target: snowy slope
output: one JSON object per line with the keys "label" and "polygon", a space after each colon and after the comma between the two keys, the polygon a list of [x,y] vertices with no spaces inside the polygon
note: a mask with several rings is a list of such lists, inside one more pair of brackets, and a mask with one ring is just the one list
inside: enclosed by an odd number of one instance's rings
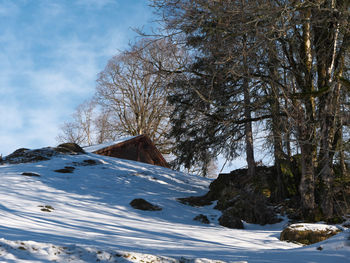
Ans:
{"label": "snowy slope", "polygon": [[[219,226],[217,222],[220,212],[215,210],[211,206],[195,208],[178,203],[175,198],[206,194],[210,180],[180,173],[164,168],[141,163],[91,154],[86,155],[63,155],[54,157],[50,160],[42,162],[0,166],[0,262],[97,262],[208,262],[220,260],[228,262],[349,262],[350,248],[347,238],[350,233],[342,233],[321,244],[323,250],[317,250],[320,244],[306,247],[279,241],[278,238],[284,223],[267,227],[248,225],[246,230],[234,230]],[[162,211],[142,211],[133,209],[129,204],[135,198],[142,198],[163,208]],[[206,214],[211,221],[209,226],[192,220],[197,214]],[[73,173],[58,173],[53,171],[67,166],[74,167]],[[86,158],[98,161],[98,165],[87,165]],[[31,172],[41,176],[23,176],[22,172]]]}

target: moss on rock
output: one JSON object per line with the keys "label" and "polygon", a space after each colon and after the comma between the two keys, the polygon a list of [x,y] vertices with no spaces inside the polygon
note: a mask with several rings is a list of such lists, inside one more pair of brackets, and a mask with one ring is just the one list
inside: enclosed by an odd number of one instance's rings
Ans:
{"label": "moss on rock", "polygon": [[315,228],[316,229],[311,229],[305,228],[303,224],[295,224],[288,227],[282,231],[280,236],[280,240],[285,241],[301,243],[301,244],[308,245],[323,241],[335,235],[341,231],[340,229],[333,227],[319,229]]}

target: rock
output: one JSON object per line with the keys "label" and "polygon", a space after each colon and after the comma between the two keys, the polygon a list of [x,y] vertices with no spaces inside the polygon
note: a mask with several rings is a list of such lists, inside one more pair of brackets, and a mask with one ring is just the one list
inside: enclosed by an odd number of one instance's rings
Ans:
{"label": "rock", "polygon": [[204,224],[209,224],[210,222],[208,218],[206,218],[208,217],[202,214],[201,214],[197,215],[197,216],[193,218],[193,220],[198,221]]}
{"label": "rock", "polygon": [[67,143],[69,144],[62,144],[55,148],[47,147],[39,149],[31,150],[26,148],[22,148],[18,149],[9,155],[2,159],[1,163],[8,163],[13,164],[33,162],[43,161],[51,159],[51,157],[56,156],[60,154],[76,154],[85,153],[83,149],[79,145],[75,144]]}
{"label": "rock", "polygon": [[27,176],[31,176],[40,177],[40,174],[31,172],[23,172],[22,175]]}
{"label": "rock", "polygon": [[50,205],[46,205],[44,206],[42,205],[37,206],[41,208],[40,210],[44,212],[53,212],[51,211],[56,210]]}
{"label": "rock", "polygon": [[154,205],[143,199],[139,198],[140,199],[135,199],[130,202],[130,205],[135,209],[147,211],[158,211],[162,210],[162,208],[158,206]]}
{"label": "rock", "polygon": [[242,191],[240,194],[231,199],[226,201],[224,204],[220,204],[220,199],[218,205],[221,210],[225,209],[223,213],[224,213],[228,210],[237,217],[244,221],[248,223],[264,225],[267,224],[273,224],[281,221],[277,218],[273,209],[268,206],[263,196],[256,193],[247,193]]}
{"label": "rock", "polygon": [[225,227],[236,229],[245,229],[241,220],[235,213],[235,211],[229,208],[230,209],[225,210],[221,217],[219,219],[219,224]]}
{"label": "rock", "polygon": [[65,143],[58,145],[55,149],[56,151],[61,153],[76,154],[82,154],[86,153],[78,144],[74,143]]}
{"label": "rock", "polygon": [[58,154],[53,148],[48,147],[34,150],[30,150],[25,148],[21,148],[15,151],[9,155],[5,157],[4,156],[3,162],[6,163],[15,164],[22,163],[35,162],[48,160],[53,156]]}
{"label": "rock", "polygon": [[[212,200],[217,200],[221,198],[225,195],[226,191],[226,189],[231,189],[236,188],[236,185],[239,180],[239,178],[238,178],[230,173],[231,174],[219,174],[218,178],[216,179],[210,184],[209,189],[210,189],[207,195]],[[246,174],[246,171],[242,171],[242,172]]]}
{"label": "rock", "polygon": [[280,240],[284,241],[295,242],[307,245],[313,244],[327,239],[342,231],[340,229],[334,226],[322,224],[294,224],[289,226],[282,231],[280,236]]}
{"label": "rock", "polygon": [[262,166],[256,169],[257,176],[247,176],[247,169],[241,169],[235,170],[228,174],[220,174],[219,177],[210,184],[210,189],[206,196],[210,200],[218,200],[217,204],[215,208],[224,212],[228,209],[237,217],[248,223],[259,224],[263,225],[276,223],[280,221],[277,217],[275,212],[269,205],[268,201],[271,194],[271,188],[269,185],[269,178],[273,178],[274,168]]}
{"label": "rock", "polygon": [[70,166],[66,166],[62,169],[53,170],[55,171],[53,172],[62,173],[74,173],[72,172],[76,169],[75,168]]}
{"label": "rock", "polygon": [[206,195],[204,196],[194,196],[182,198],[177,198],[178,201],[183,204],[197,207],[211,205],[212,203],[212,201],[207,198]]}
{"label": "rock", "polygon": [[92,166],[102,164],[102,162],[100,161],[95,160],[91,159],[87,159],[85,160],[81,161],[83,162],[73,162],[74,165],[79,166]]}

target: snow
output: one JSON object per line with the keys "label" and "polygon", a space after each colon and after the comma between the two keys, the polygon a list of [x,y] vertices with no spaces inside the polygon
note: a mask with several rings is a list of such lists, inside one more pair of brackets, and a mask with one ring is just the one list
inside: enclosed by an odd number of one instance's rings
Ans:
{"label": "snow", "polygon": [[301,231],[331,231],[333,232],[338,231],[341,229],[338,227],[333,225],[329,225],[320,223],[314,224],[307,223],[304,223],[300,224],[293,224],[288,227]]}
{"label": "snow", "polygon": [[90,146],[83,147],[84,150],[89,153],[92,153],[97,151],[108,147],[114,145],[130,140],[138,136],[129,136],[131,137],[127,137],[119,138],[118,140],[101,144],[94,145]]}
{"label": "snow", "polygon": [[[246,262],[349,262],[350,254],[349,231],[347,230],[323,242],[305,247],[291,243],[283,242],[278,239],[281,231],[286,225],[286,221],[275,225],[261,226],[245,224],[246,229],[240,230],[224,228],[218,224],[219,211],[213,209],[214,205],[202,207],[192,207],[179,203],[175,198],[206,194],[211,180],[177,172],[161,167],[89,153],[85,155],[55,155],[51,160],[34,163],[0,165],[0,262],[135,262],[142,263],[183,262],[187,263]],[[163,208],[163,211],[143,211],[133,209],[129,204],[134,198],[143,198],[150,202]],[[199,214],[206,214],[212,223],[205,225],[192,219]],[[54,171],[68,166],[75,168],[72,173],[58,173]],[[85,159],[94,159],[98,165],[86,165]],[[40,174],[40,176],[22,176],[23,171]]]}

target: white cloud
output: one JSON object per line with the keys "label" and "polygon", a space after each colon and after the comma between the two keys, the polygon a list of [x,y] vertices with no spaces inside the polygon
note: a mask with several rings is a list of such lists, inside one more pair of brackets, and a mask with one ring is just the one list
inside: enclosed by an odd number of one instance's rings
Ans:
{"label": "white cloud", "polygon": [[100,9],[106,7],[107,5],[116,4],[116,1],[114,0],[77,0],[76,3],[77,5],[84,6],[90,8],[95,8]]}

